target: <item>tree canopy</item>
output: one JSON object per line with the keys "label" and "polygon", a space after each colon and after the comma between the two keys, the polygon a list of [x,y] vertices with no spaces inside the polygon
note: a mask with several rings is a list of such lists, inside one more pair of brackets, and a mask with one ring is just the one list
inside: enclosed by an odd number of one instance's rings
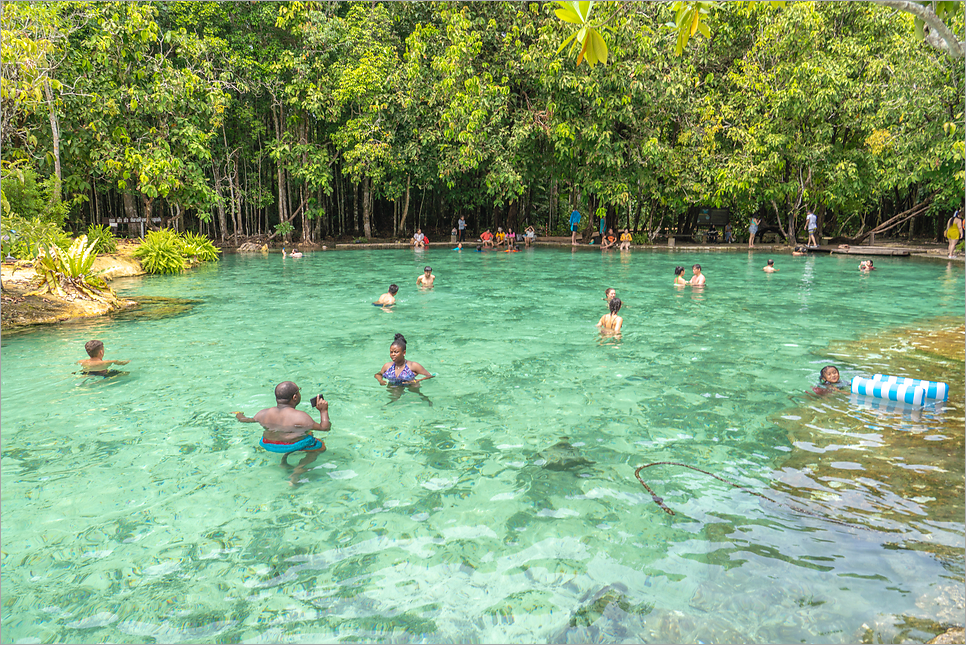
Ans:
{"label": "tree canopy", "polygon": [[298,2],[4,3],[2,9],[2,152],[3,218],[36,216],[38,199],[66,214],[67,225],[78,230],[109,217],[160,218],[162,226],[202,230],[217,238],[272,233],[307,242],[330,236],[398,236],[419,227],[447,232],[462,213],[473,228],[533,225],[563,231],[565,215],[574,208],[638,230],[690,229],[697,207],[728,207],[738,228],[757,213],[792,237],[807,209],[819,212],[825,234],[854,235],[920,203],[927,214],[906,224],[908,233],[935,235],[964,194],[962,2],[912,3],[884,2],[386,3]]}

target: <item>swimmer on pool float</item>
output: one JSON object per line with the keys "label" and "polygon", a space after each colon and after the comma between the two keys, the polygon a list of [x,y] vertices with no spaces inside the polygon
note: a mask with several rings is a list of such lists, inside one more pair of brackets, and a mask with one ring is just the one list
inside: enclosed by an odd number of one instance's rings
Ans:
{"label": "swimmer on pool float", "polygon": [[127,360],[103,360],[105,350],[103,342],[99,340],[90,340],[85,345],[85,350],[90,358],[77,361],[82,367],[81,373],[86,376],[95,376],[110,377],[125,374],[125,372],[111,369],[107,369],[112,365],[125,365],[130,362]]}
{"label": "swimmer on pool float", "polygon": [[377,301],[373,303],[375,306],[388,307],[395,304],[395,296],[398,291],[398,286],[394,284],[391,284],[388,289],[387,293],[381,295]]}
{"label": "swimmer on pool float", "polygon": [[675,269],[675,273],[674,286],[686,286],[689,284],[687,280],[684,279],[685,268],[682,266],[676,266]]}
{"label": "swimmer on pool float", "polygon": [[[396,333],[390,348],[390,359],[374,376],[381,385],[404,386],[417,386],[422,381],[432,378],[434,376],[418,363],[406,360],[406,341],[403,335]],[[420,379],[415,377],[424,376]]]}
{"label": "swimmer on pool float", "polygon": [[289,480],[292,487],[297,487],[300,476],[306,471],[306,466],[314,461],[326,448],[324,442],[314,437],[312,431],[329,431],[331,426],[328,411],[328,404],[320,394],[316,403],[316,408],[320,413],[320,422],[316,423],[308,414],[295,408],[301,400],[300,390],[294,382],[288,381],[278,384],[275,389],[276,406],[259,411],[253,418],[246,417],[243,412],[234,412],[237,420],[244,423],[259,423],[264,429],[263,436],[259,443],[265,450],[282,455],[280,466],[287,468],[291,466],[287,461],[289,454],[296,452],[306,452],[305,457],[298,463]]}
{"label": "swimmer on pool float", "polygon": [[425,288],[429,288],[433,287],[435,277],[432,273],[432,269],[429,265],[424,268],[424,274],[418,277],[416,282],[419,287]]}
{"label": "swimmer on pool float", "polygon": [[706,283],[706,278],[702,273],[700,264],[694,264],[692,268],[693,273],[693,277],[689,280],[687,284],[694,286],[704,286]]}
{"label": "swimmer on pool float", "polygon": [[768,259],[766,266],[761,269],[765,272],[772,273],[780,270],[774,267],[774,259]]}
{"label": "swimmer on pool float", "polygon": [[617,315],[622,305],[621,300],[615,296],[608,302],[610,313],[602,316],[597,324],[602,334],[620,334],[622,323],[622,318]]}

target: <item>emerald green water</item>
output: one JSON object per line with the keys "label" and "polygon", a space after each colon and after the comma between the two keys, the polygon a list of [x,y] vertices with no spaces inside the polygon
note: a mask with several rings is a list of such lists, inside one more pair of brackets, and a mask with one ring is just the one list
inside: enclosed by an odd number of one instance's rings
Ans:
{"label": "emerald green water", "polygon": [[[300,259],[233,256],[181,276],[129,279],[114,283],[124,296],[194,298],[195,306],[169,317],[123,316],[4,337],[2,353],[2,636],[4,642],[834,642],[927,640],[963,612],[962,444],[962,362],[936,364],[929,376],[956,384],[948,405],[915,413],[877,409],[841,394],[821,399],[811,392],[821,365],[835,361],[847,379],[880,371],[881,355],[829,349],[830,343],[861,339],[892,328],[965,315],[963,267],[882,257],[874,274],[858,274],[856,258],[774,256],[780,273],[764,275],[765,253],[629,253],[536,249],[513,254],[427,251],[312,252]],[[272,388],[283,379],[299,383],[306,401],[320,389],[331,404],[327,450],[293,490],[277,458],[257,446],[261,430],[228,414],[274,406]],[[407,356],[439,376],[396,400],[371,376],[385,361],[394,332],[409,340]],[[105,380],[72,375],[91,337],[105,342],[107,359],[131,359],[126,377]],[[716,473],[774,500],[769,502],[695,471],[669,466],[648,467],[641,475],[677,514],[663,513],[634,477],[634,468],[655,461],[678,461]],[[607,286],[625,302],[623,337],[602,339],[596,329]],[[702,263],[709,285],[703,290],[673,288],[673,266]],[[952,500],[924,489],[914,498],[890,475],[892,466],[953,493]],[[390,313],[370,305],[394,281],[401,287]],[[915,442],[916,451],[885,457],[889,436]],[[438,276],[434,290],[419,291],[414,282],[427,263]],[[835,477],[802,464],[820,451]]]}

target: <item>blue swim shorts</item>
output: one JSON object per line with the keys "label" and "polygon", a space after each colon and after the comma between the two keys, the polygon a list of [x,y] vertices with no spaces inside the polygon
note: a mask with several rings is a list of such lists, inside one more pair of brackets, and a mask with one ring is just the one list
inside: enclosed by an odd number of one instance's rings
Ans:
{"label": "blue swim shorts", "polygon": [[314,436],[308,435],[293,443],[285,444],[267,443],[261,438],[259,445],[270,452],[282,454],[287,454],[299,451],[311,451],[325,448],[324,442],[317,439]]}

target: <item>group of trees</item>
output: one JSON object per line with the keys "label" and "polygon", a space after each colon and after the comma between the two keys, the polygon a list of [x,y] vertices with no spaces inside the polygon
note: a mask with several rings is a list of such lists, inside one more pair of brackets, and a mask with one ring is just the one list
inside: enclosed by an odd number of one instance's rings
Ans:
{"label": "group of trees", "polygon": [[[2,111],[3,217],[52,218],[74,230],[113,217],[161,219],[161,226],[204,231],[219,239],[267,233],[307,242],[333,236],[396,236],[419,228],[448,230],[462,213],[473,227],[534,225],[561,231],[571,208],[604,216],[613,227],[688,229],[698,206],[728,207],[738,227],[756,213],[793,236],[807,209],[815,209],[827,234],[860,234],[910,211],[904,232],[935,235],[963,197],[963,61],[922,41],[912,14],[878,3],[852,2],[724,3],[687,33],[705,33],[680,49],[681,9],[662,2],[598,3],[606,64],[582,65],[558,50],[573,30],[550,3],[292,2],[30,3],[2,4]],[[963,34],[963,2],[948,8],[944,24]]]}

